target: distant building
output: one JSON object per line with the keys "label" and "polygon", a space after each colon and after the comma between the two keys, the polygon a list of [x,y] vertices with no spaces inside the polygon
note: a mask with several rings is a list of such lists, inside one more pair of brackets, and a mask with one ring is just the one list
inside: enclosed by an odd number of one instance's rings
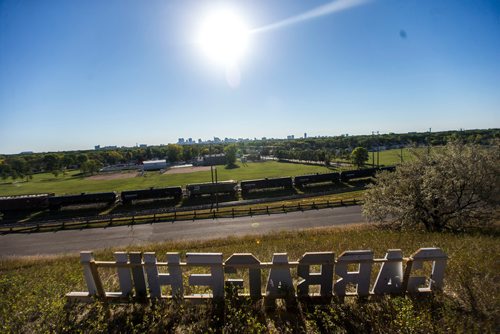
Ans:
{"label": "distant building", "polygon": [[119,170],[137,170],[142,168],[141,166],[135,163],[127,163],[123,164],[118,164],[107,166],[104,167],[100,169],[100,172],[121,171]]}
{"label": "distant building", "polygon": [[178,140],[178,144],[184,144],[185,142],[184,138],[179,138]]}
{"label": "distant building", "polygon": [[289,140],[293,140],[294,139],[294,135],[288,135],[287,138]]}
{"label": "distant building", "polygon": [[141,168],[145,171],[159,170],[167,168],[170,165],[168,164],[167,164],[166,160],[151,160],[147,161],[144,161],[143,164],[143,168]]}
{"label": "distant building", "polygon": [[24,151],[19,153],[22,155],[26,155],[33,154],[33,151]]}
{"label": "distant building", "polygon": [[307,137],[307,133],[304,133],[304,139],[308,138]]}
{"label": "distant building", "polygon": [[140,144],[139,147],[142,148],[147,148],[148,145],[146,144]]}
{"label": "distant building", "polygon": [[102,147],[99,145],[95,145],[94,148],[96,150],[111,150],[119,148],[115,145],[111,146],[106,146]]}
{"label": "distant building", "polygon": [[197,159],[193,164],[199,166],[221,165],[226,165],[226,159],[225,154],[222,153],[220,154],[204,155],[204,156]]}

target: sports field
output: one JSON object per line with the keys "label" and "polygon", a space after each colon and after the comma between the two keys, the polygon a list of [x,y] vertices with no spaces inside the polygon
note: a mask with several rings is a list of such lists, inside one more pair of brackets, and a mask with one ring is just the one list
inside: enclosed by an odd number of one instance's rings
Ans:
{"label": "sports field", "polygon": [[[131,175],[127,175],[104,177],[83,177],[79,175],[79,171],[71,171],[57,177],[51,174],[47,173],[33,175],[33,179],[27,182],[23,180],[12,180],[0,181],[0,195],[11,195],[41,193],[72,194],[87,192],[118,191],[147,188],[151,187],[182,186],[190,183],[211,182],[211,173],[207,169],[198,172],[170,174],[161,174],[157,172],[148,172],[143,176],[137,176],[135,172]],[[223,166],[217,166],[218,180],[244,180],[271,177],[293,176],[314,173],[325,173],[334,170],[327,167],[266,161],[267,162],[249,163],[244,165],[238,164],[239,168],[227,169]]]}
{"label": "sports field", "polygon": [[[406,148],[401,149],[396,149],[386,150],[379,152],[379,164],[388,166],[389,165],[396,165],[401,163],[401,155],[404,161],[411,160],[412,156],[410,149]],[[366,164],[371,166],[373,157],[372,152],[369,152],[369,159]],[[374,160],[375,166],[377,163],[377,152],[375,152],[374,156],[375,162]],[[422,150],[422,148],[419,148],[415,150]]]}

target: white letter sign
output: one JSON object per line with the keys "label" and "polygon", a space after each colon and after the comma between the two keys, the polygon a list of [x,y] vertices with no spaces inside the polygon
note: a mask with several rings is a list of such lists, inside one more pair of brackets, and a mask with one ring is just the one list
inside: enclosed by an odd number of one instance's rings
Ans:
{"label": "white letter sign", "polygon": [[[290,306],[300,299],[306,302],[327,301],[335,295],[341,300],[346,296],[362,296],[405,293],[414,294],[428,293],[443,287],[447,256],[440,248],[421,248],[408,258],[404,258],[401,249],[389,249],[383,259],[375,259],[372,250],[345,251],[336,260],[334,252],[317,252],[305,253],[295,262],[290,262],[287,253],[275,253],[271,262],[262,262],[250,253],[237,253],[230,256],[223,262],[223,253],[186,253],[186,263],[182,262],[180,253],[167,253],[165,262],[159,262],[155,253],[127,252],[114,252],[115,262],[95,261],[92,252],[81,252],[80,259],[88,291],[67,293],[67,298],[89,302],[94,297],[119,301],[140,300],[179,297],[194,301],[206,298],[224,299],[224,286],[235,287],[238,296],[248,296],[254,299],[265,298],[265,306],[273,306],[276,299],[283,299]],[[118,276],[120,288],[120,292],[106,292],[98,271],[99,267],[115,267]],[[225,281],[224,273],[231,274],[241,273],[242,270],[248,270],[248,288],[245,288],[244,280],[240,278],[229,278]],[[196,291],[198,286],[210,287],[212,293],[195,293],[184,295],[185,288]],[[262,289],[261,274],[262,270],[270,270],[263,294]],[[190,267],[201,267],[209,270],[208,274],[192,273]],[[375,280],[371,281],[373,264],[381,264]],[[171,293],[166,295],[162,294],[162,286],[171,286]],[[310,287],[319,287],[319,292],[312,293]],[[296,275],[292,273],[291,268],[296,268]],[[165,266],[168,272],[158,269]],[[312,271],[313,266],[320,270]],[[183,285],[187,279],[188,287]]]}

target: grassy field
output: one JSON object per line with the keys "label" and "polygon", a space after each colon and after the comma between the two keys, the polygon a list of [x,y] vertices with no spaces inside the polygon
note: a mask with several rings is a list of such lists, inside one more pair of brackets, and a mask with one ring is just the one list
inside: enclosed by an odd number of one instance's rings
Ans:
{"label": "grassy field", "polygon": [[[400,164],[402,162],[411,160],[413,158],[412,151],[419,152],[426,152],[427,148],[420,147],[418,148],[411,148],[395,149],[380,151],[379,154],[379,164],[387,166]],[[373,159],[372,152],[369,152],[369,159],[367,162],[367,166],[371,166]],[[375,160],[375,166],[377,163],[377,155],[376,151],[374,156]],[[434,147],[430,149],[437,149],[437,147]]]}
{"label": "grassy field", "polygon": [[[211,181],[211,171],[204,171],[181,174],[161,174],[157,172],[148,172],[143,176],[110,180],[93,180],[78,175],[79,171],[72,171],[64,175],[55,176],[47,173],[34,175],[32,180],[28,182],[20,181],[14,182],[8,179],[0,184],[0,195],[12,195],[38,193],[74,194],[84,192],[119,191],[153,187],[176,186],[182,186],[190,183],[207,182]],[[227,169],[223,166],[217,167],[219,181],[234,179],[238,181],[257,178],[291,176],[314,173],[325,173],[333,170],[323,166],[315,166],[267,161],[269,162],[249,163],[244,166],[238,164],[239,168]]]}
{"label": "grassy field", "polygon": [[[401,163],[401,154],[404,161],[410,160],[412,157],[410,150],[411,149],[405,148],[402,149],[404,150],[396,149],[387,150],[379,152],[379,165],[396,165]],[[370,165],[372,164],[372,154],[373,153],[369,152],[369,159],[367,163]],[[375,151],[375,166],[377,163],[377,154]]]}
{"label": "grassy field", "polygon": [[[379,153],[379,164],[385,166],[396,165],[401,163],[401,156],[403,157],[403,161],[408,161],[412,159],[412,150],[416,150],[417,152],[421,152],[428,149],[426,148],[404,148],[402,149],[393,149],[381,151]],[[369,158],[366,163],[366,167],[371,167],[373,162],[373,157],[372,152],[369,152]],[[377,152],[375,152],[374,157],[374,161],[375,167],[377,164]],[[351,162],[348,160],[340,160],[338,161]]]}
{"label": "grassy field", "polygon": [[[421,247],[441,247],[449,257],[445,280],[444,292],[426,298],[392,297],[364,300],[348,297],[344,303],[334,302],[319,306],[300,304],[297,309],[288,309],[280,303],[275,311],[265,310],[260,302],[254,303],[247,300],[227,299],[222,310],[209,304],[195,306],[184,303],[163,302],[155,304],[108,305],[97,301],[90,304],[67,304],[63,294],[72,291],[86,291],[78,256],[53,257],[36,257],[0,260],[0,333],[61,332],[115,332],[140,333],[144,332],[207,333],[213,332],[242,333],[368,333],[494,333],[500,324],[498,257],[500,249],[497,233],[455,234],[422,233],[417,231],[405,232],[393,232],[370,227],[351,227],[322,229],[199,242],[162,243],[128,249],[136,251],[155,251],[162,258],[167,251],[190,252],[222,252],[225,258],[235,252],[251,252],[262,261],[270,261],[274,252],[288,252],[290,260],[297,260],[305,251],[334,251],[338,254],[345,250],[372,249],[377,257],[382,257],[388,248],[401,248],[406,257]],[[117,288],[117,275],[103,269],[100,274],[107,290]],[[96,252],[97,260],[112,260],[112,250]],[[268,272],[264,269],[262,275],[264,283]],[[249,279],[245,271],[242,278]]]}

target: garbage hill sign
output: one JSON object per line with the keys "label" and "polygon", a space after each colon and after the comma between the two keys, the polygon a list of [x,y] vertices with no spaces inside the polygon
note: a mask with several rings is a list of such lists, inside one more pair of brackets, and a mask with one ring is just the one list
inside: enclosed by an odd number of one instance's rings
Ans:
{"label": "garbage hill sign", "polygon": [[[98,298],[110,301],[126,302],[135,299],[183,298],[189,300],[202,300],[208,298],[224,298],[225,286],[232,286],[238,290],[239,294],[257,299],[265,297],[266,303],[272,303],[279,298],[285,299],[294,298],[313,300],[333,297],[381,295],[386,294],[423,294],[442,288],[447,258],[446,254],[439,248],[421,248],[408,258],[404,258],[401,250],[397,249],[388,250],[383,259],[375,259],[372,250],[346,251],[336,257],[334,252],[314,252],[306,253],[295,262],[289,261],[287,253],[275,253],[272,258],[272,262],[262,262],[250,253],[235,253],[224,261],[222,253],[187,253],[185,262],[181,262],[180,253],[166,253],[166,262],[159,262],[155,253],[125,252],[114,252],[115,261],[95,261],[92,252],[81,252],[81,262],[88,291],[67,293],[67,298],[80,301],[87,301]],[[115,268],[118,278],[120,291],[107,292],[99,276],[99,268]],[[263,294],[262,286],[263,271],[268,271]],[[249,272],[245,280],[241,278],[243,271]],[[167,287],[168,294],[162,293],[162,287]],[[228,278],[236,275],[240,274],[240,278]],[[312,292],[311,286],[315,287],[316,292]]]}

